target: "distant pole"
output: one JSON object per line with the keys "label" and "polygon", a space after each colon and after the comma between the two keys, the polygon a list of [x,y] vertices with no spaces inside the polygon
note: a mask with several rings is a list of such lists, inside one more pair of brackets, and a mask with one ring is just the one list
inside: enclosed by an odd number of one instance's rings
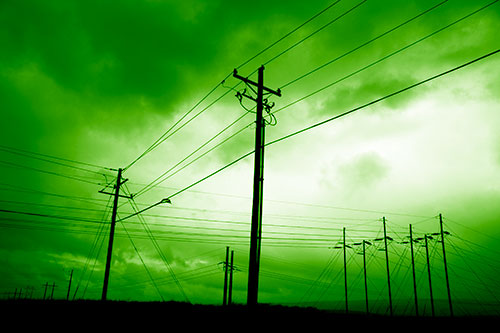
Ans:
{"label": "distant pole", "polygon": [[426,235],[424,236],[425,242],[426,256],[428,273],[429,291],[430,295],[431,309],[432,315],[434,318],[435,314],[434,304],[432,288],[431,273],[429,256],[428,243],[428,236]]}
{"label": "distant pole", "polygon": [[264,166],[265,127],[265,120],[263,116],[264,107],[271,109],[264,100],[264,92],[270,93],[281,97],[281,92],[273,90],[264,86],[264,65],[258,68],[258,83],[237,74],[237,69],[234,70],[233,76],[238,79],[244,81],[247,85],[251,85],[257,88],[257,94],[256,98],[250,97],[243,94],[243,96],[247,97],[256,102],[256,123],[255,142],[254,165],[253,191],[252,212],[250,236],[249,269],[248,274],[247,305],[252,306],[258,304],[258,290],[261,246],[262,220],[263,204],[263,188]]}
{"label": "distant pole", "polygon": [[69,281],[67,295],[67,300],[66,298],[67,302],[69,299],[71,287],[73,273],[73,269],[72,268],[70,275]]}
{"label": "distant pole", "polygon": [[343,252],[344,266],[344,270],[345,298],[345,310],[347,314],[348,312],[348,296],[347,277],[347,269],[346,260],[346,240],[345,235],[346,229],[344,226],[343,231]]}
{"label": "distant pole", "polygon": [[442,216],[442,214],[439,214],[440,227],[441,239],[443,253],[443,257],[445,274],[447,290],[450,314],[453,318],[453,311],[451,295],[450,288],[448,273],[446,255],[445,247],[444,234]]}
{"label": "distant pole", "polygon": [[366,243],[367,243],[364,239],[362,244],[363,246],[363,260],[364,278],[365,296],[366,312],[368,315],[369,311],[368,294],[367,280],[366,261]]}
{"label": "distant pole", "polygon": [[411,260],[413,277],[414,297],[415,305],[415,309],[416,315],[418,318],[419,314],[418,306],[417,289],[416,277],[415,266],[414,258],[413,239],[412,230],[412,226],[410,223],[409,228],[410,242],[411,256]]}
{"label": "distant pole", "polygon": [[43,300],[47,299],[46,298],[46,295],[48,286],[48,282],[46,282],[44,286],[44,291]]}
{"label": "distant pole", "polygon": [[54,292],[56,286],[55,282],[53,282],[52,287],[51,295],[50,299],[53,300]]}
{"label": "distant pole", "polygon": [[223,304],[224,306],[227,305],[227,295],[228,283],[228,279],[229,259],[229,247],[226,247],[226,257],[224,265],[224,279],[223,298]]}
{"label": "distant pole", "polygon": [[391,317],[393,315],[392,300],[391,290],[390,277],[389,259],[388,254],[387,236],[386,229],[386,220],[384,216],[383,219],[383,223],[384,237],[385,251],[386,261],[387,277],[388,287],[389,307]]}
{"label": "distant pole", "polygon": [[116,222],[116,218],[118,205],[119,193],[120,185],[122,184],[121,180],[122,170],[120,167],[118,170],[117,181],[115,187],[114,199],[114,203],[112,213],[110,232],[108,247],[106,263],[104,279],[101,300],[104,301],[107,299],[107,294],[111,264],[114,234]]}
{"label": "distant pole", "polygon": [[231,250],[230,265],[229,264],[230,272],[229,278],[228,295],[228,305],[231,305],[232,303],[232,294],[233,280],[234,262],[234,250]]}

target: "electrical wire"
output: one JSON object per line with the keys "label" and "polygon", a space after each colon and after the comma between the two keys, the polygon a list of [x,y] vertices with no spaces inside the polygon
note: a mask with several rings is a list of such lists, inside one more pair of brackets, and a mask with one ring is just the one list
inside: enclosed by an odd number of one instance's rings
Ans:
{"label": "electrical wire", "polygon": [[381,58],[351,73],[308,94],[274,111],[275,114],[291,106],[296,104],[321,92],[361,72],[374,66],[411,47],[416,45],[437,34],[449,28],[454,25],[459,23],[468,18],[478,13],[492,5],[498,2],[500,0],[496,0],[450,23],[417,40],[414,41],[397,50],[392,52]]}
{"label": "electrical wire", "polygon": [[316,30],[299,41],[289,47],[275,56],[265,62],[264,65],[266,65],[273,61],[284,54],[291,50],[302,43],[306,40],[318,33],[324,29],[342,18],[359,7],[364,4],[368,0],[362,0],[362,1],[358,3],[340,15],[331,20],[327,23]]}
{"label": "electrical wire", "polygon": [[251,57],[244,62],[235,68],[239,69],[245,65],[274,46],[300,29],[301,28],[321,15],[330,9],[338,3],[340,2],[340,0],[336,0],[319,12],[314,15],[310,18],[292,30],[268,46],[266,47],[255,55]]}
{"label": "electrical wire", "polygon": [[[230,91],[228,90],[201,111],[174,131],[174,128],[183,120],[213,93],[217,90],[218,87],[224,84],[225,80],[229,78],[234,72],[229,73],[200,100],[180,118],[177,121],[140,155],[126,166],[123,170],[125,171],[128,169],[170,137],[183,127],[193,120],[225,96]],[[255,55],[251,57],[237,67],[239,69],[257,57],[277,44],[297,31],[305,25],[321,15],[340,1],[338,0],[319,12],[309,19],[262,50]],[[239,82],[235,87],[241,83]]]}
{"label": "electrical wire", "polygon": [[[51,155],[34,152],[26,150],[0,144],[0,150],[8,152],[15,154],[28,156],[29,155],[35,155],[31,158],[35,158],[49,162],[50,160],[44,159],[46,158],[78,164],[96,168],[109,170],[113,171],[117,171],[116,169],[90,163],[78,161]],[[43,159],[39,157],[46,157]],[[57,162],[52,161],[53,164]],[[34,156],[39,156],[38,158]]]}
{"label": "electrical wire", "polygon": [[[135,193],[134,196],[136,198],[141,195],[147,192],[156,186],[160,184],[172,176],[170,176],[162,180],[159,180],[180,165],[188,159],[206,146],[227,130],[246,116],[249,112],[245,112],[239,117],[234,121],[228,125],[214,136],[213,136],[208,140],[201,145],[195,150],[166,171],[159,176],[143,188]],[[204,156],[214,149],[218,147],[241,132],[241,130],[224,140],[213,148],[193,161],[189,163],[183,167],[178,171],[176,173],[185,168],[189,165],[193,163],[198,159]],[[243,128],[246,129],[247,127]]]}
{"label": "electrical wire", "polygon": [[[309,126],[269,142],[265,144],[266,147],[285,140],[320,126],[355,112],[368,107],[412,89],[468,66],[485,59],[498,53],[500,49],[488,53],[465,63],[415,83],[384,96],[340,114]],[[195,182],[179,190],[168,197],[170,199],[188,190],[202,182],[210,178],[240,161],[253,154],[254,150],[243,155],[206,176]]]}
{"label": "electrical wire", "polygon": [[281,91],[288,86],[293,84],[299,81],[321,69],[345,57],[366,46],[387,35],[391,33],[413,21],[430,12],[439,7],[449,0],[445,0],[437,4],[401,23],[379,35],[346,52],[341,55],[306,73],[280,86]]}
{"label": "electrical wire", "polygon": [[0,161],[0,164],[20,169],[24,169],[34,171],[66,178],[94,185],[102,185],[102,183],[95,182],[74,176],[63,174],[59,172],[55,172],[47,170],[40,169],[19,164],[5,161]]}

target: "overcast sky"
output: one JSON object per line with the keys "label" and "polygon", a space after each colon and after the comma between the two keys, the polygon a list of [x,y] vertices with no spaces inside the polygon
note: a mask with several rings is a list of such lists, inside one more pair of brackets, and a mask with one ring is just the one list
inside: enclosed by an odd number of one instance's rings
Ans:
{"label": "overcast sky", "polygon": [[[495,1],[394,1],[390,0],[292,1],[91,1],[4,1],[0,3],[0,77],[1,139],[1,292],[11,292],[16,288],[35,287],[34,297],[42,297],[42,283],[57,283],[57,297],[64,297],[70,272],[73,268],[77,297],[100,298],[109,224],[109,196],[97,192],[115,180],[117,168],[125,168],[126,193],[138,193],[134,200],[142,209],[182,189],[254,149],[254,101],[234,97],[246,87],[230,75],[234,69],[256,81],[256,69],[264,63],[265,86],[282,92],[282,96],[266,96],[274,105],[276,124],[265,126],[267,142],[327,119],[499,49],[500,5]],[[500,56],[496,54],[418,87],[265,148],[263,248],[259,299],[264,302],[328,302],[340,308],[344,298],[341,250],[335,248],[345,226],[350,244],[381,237],[383,215],[387,220],[393,277],[398,299],[410,300],[409,246],[402,244],[412,223],[418,236],[439,231],[438,213],[442,213],[448,231],[452,288],[455,298],[465,300],[480,292],[495,300],[499,297],[496,263],[490,260],[483,281],[473,274],[466,288],[458,278],[464,269],[474,270],[499,253],[500,151],[499,80]],[[118,225],[109,293],[111,299],[185,300],[181,287],[190,301],[219,304],[222,297],[222,265],[227,245],[236,251],[235,301],[245,303],[254,156],[248,157],[173,198],[171,204],[150,209],[143,218],[155,235],[161,256],[135,216]],[[375,242],[371,253],[372,291],[384,313],[386,300],[383,252]],[[351,297],[356,300],[364,299],[359,245],[348,254]],[[436,284],[443,284],[441,244],[433,242]],[[129,165],[169,129],[168,138],[133,164]],[[169,178],[164,178],[226,139],[230,139]],[[134,211],[122,197],[118,215],[122,218]],[[419,247],[418,270],[424,275],[424,250]],[[223,132],[182,163],[178,163],[225,128]],[[155,188],[144,187],[163,175]],[[424,295],[427,287],[422,277],[420,287]],[[444,287],[436,297],[445,299]],[[400,306],[401,313],[413,310]],[[179,278],[174,284],[172,272]]]}

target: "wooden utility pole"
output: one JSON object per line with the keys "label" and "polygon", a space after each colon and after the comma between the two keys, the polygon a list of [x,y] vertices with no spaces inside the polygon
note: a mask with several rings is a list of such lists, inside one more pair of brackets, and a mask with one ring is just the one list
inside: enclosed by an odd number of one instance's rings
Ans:
{"label": "wooden utility pole", "polygon": [[411,253],[411,260],[413,277],[414,297],[415,305],[415,309],[416,315],[418,318],[419,314],[418,305],[417,290],[416,275],[414,257],[413,239],[412,230],[412,226],[410,223],[409,228],[409,238]]}
{"label": "wooden utility pole", "polygon": [[391,290],[390,277],[389,259],[388,254],[387,236],[386,229],[386,221],[385,217],[383,217],[383,222],[384,240],[385,248],[386,264],[387,276],[388,288],[389,308],[391,317],[393,315],[392,300]]}
{"label": "wooden utility pole", "polygon": [[115,190],[114,193],[110,193],[102,191],[98,192],[114,196],[114,202],[113,206],[111,224],[107,255],[103,286],[101,300],[105,301],[107,298],[107,294],[112,257],[112,254],[114,235],[119,197],[123,197],[130,198],[130,197],[120,195],[119,193],[121,185],[125,183],[128,179],[122,180],[122,170],[120,167],[118,170],[117,181],[114,187]]}
{"label": "wooden utility pole", "polygon": [[228,292],[228,300],[227,304],[230,305],[232,304],[232,292],[233,280],[234,262],[234,250],[231,250],[231,254],[229,267],[230,271],[229,279]]}
{"label": "wooden utility pole", "polygon": [[442,215],[443,214],[439,214],[440,228],[441,239],[443,255],[444,266],[446,282],[448,297],[449,306],[450,316],[453,316],[453,311],[451,295],[450,288],[448,273],[446,255],[445,247],[444,234]]}
{"label": "wooden utility pole", "polygon": [[49,299],[53,300],[54,293],[55,287],[57,287],[54,281],[52,285],[51,298]]}
{"label": "wooden utility pole", "polygon": [[349,310],[348,307],[348,296],[347,277],[347,269],[346,250],[346,240],[345,235],[346,229],[344,226],[343,231],[343,255],[344,271],[344,275],[345,295],[345,310],[347,314]]}
{"label": "wooden utility pole", "polygon": [[227,299],[228,283],[228,279],[229,259],[229,247],[226,247],[226,256],[224,266],[224,278],[223,297],[223,306],[227,305]]}
{"label": "wooden utility pole", "polygon": [[73,269],[72,268],[70,275],[68,287],[67,296],[66,300],[69,300],[69,298],[71,287],[73,273]]}
{"label": "wooden utility pole", "polygon": [[258,83],[237,74],[236,68],[232,76],[243,81],[246,85],[257,87],[257,97],[255,98],[245,95],[245,97],[249,98],[256,102],[256,119],[254,171],[252,213],[251,232],[249,262],[247,305],[256,305],[258,301],[258,289],[260,258],[262,223],[262,211],[264,164],[265,126],[265,120],[263,116],[263,108],[270,109],[270,105],[264,105],[264,91],[281,97],[281,90],[275,91],[264,86],[264,65],[258,69]]}
{"label": "wooden utility pole", "polygon": [[372,244],[366,241],[364,239],[362,243],[363,249],[363,261],[364,277],[365,297],[366,312],[368,315],[369,311],[368,293],[367,280],[366,259],[366,244],[370,245]]}
{"label": "wooden utility pole", "polygon": [[428,274],[429,290],[430,296],[431,308],[431,312],[433,317],[435,316],[434,301],[433,296],[432,285],[431,274],[430,263],[428,245],[428,235],[424,235],[425,243],[426,255]]}
{"label": "wooden utility pole", "polygon": [[43,285],[44,287],[44,291],[43,300],[47,299],[46,298],[46,295],[48,286],[48,282],[47,282]]}

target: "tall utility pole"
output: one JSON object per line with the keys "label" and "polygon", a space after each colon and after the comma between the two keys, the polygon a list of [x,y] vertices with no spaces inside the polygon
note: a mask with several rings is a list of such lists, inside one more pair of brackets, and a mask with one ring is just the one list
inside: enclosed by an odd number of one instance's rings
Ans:
{"label": "tall utility pole", "polygon": [[107,255],[103,287],[101,300],[105,301],[107,298],[107,292],[111,265],[113,244],[116,221],[118,202],[119,197],[126,197],[119,194],[120,186],[128,180],[126,179],[122,180],[122,169],[119,167],[118,172],[116,185],[114,187],[115,190],[114,193],[110,193],[102,191],[98,192],[110,195],[114,195],[114,202],[113,206],[111,224]]}
{"label": "tall utility pole", "polygon": [[344,275],[345,295],[345,310],[347,314],[348,312],[348,296],[347,277],[347,269],[346,250],[346,240],[345,235],[346,229],[344,226],[343,231],[343,255],[344,271]]}
{"label": "tall utility pole", "polygon": [[414,258],[413,239],[412,230],[412,226],[410,223],[409,228],[409,238],[411,253],[411,260],[413,277],[414,297],[415,305],[415,309],[416,315],[418,318],[419,314],[418,306],[417,289],[416,277],[415,266]]}
{"label": "tall utility pole", "polygon": [[367,280],[366,261],[366,244],[370,245],[372,244],[366,241],[364,239],[362,243],[363,249],[363,261],[364,277],[365,297],[366,312],[368,315],[369,311],[368,294]]}
{"label": "tall utility pole", "polygon": [[387,276],[388,288],[389,308],[391,317],[393,315],[392,300],[391,290],[390,277],[389,261],[388,252],[387,238],[386,227],[386,220],[384,216],[383,219],[383,224],[384,238],[385,250],[386,262]]}
{"label": "tall utility pole", "polygon": [[234,262],[234,250],[231,250],[230,265],[229,263],[230,273],[229,277],[228,294],[228,299],[227,304],[230,305],[232,304],[232,292],[233,280]]}
{"label": "tall utility pole", "polygon": [[226,247],[226,256],[224,266],[224,280],[223,299],[223,304],[224,306],[227,305],[227,295],[228,283],[228,279],[229,259],[229,247]]}
{"label": "tall utility pole", "polygon": [[430,296],[431,308],[431,312],[433,317],[435,316],[434,301],[433,297],[432,286],[431,273],[429,256],[428,243],[428,235],[424,235],[425,243],[426,255],[428,274],[429,290]]}
{"label": "tall utility pole", "polygon": [[448,273],[446,255],[445,249],[444,232],[443,227],[442,214],[439,214],[440,228],[441,240],[443,253],[443,257],[445,274],[447,289],[449,306],[450,314],[450,316],[453,316],[453,310],[451,296],[449,280]]}
{"label": "tall utility pole", "polygon": [[[256,102],[256,121],[255,144],[254,176],[253,185],[253,194],[252,213],[251,232],[249,261],[247,305],[256,305],[258,301],[258,288],[262,224],[262,210],[264,163],[265,127],[265,120],[263,116],[264,102],[263,98],[264,91],[281,97],[281,90],[275,91],[264,86],[264,65],[258,69],[258,83],[237,74],[237,69],[234,70],[233,76],[251,86],[257,87],[257,99],[244,95]],[[265,108],[270,108],[267,104]]]}

